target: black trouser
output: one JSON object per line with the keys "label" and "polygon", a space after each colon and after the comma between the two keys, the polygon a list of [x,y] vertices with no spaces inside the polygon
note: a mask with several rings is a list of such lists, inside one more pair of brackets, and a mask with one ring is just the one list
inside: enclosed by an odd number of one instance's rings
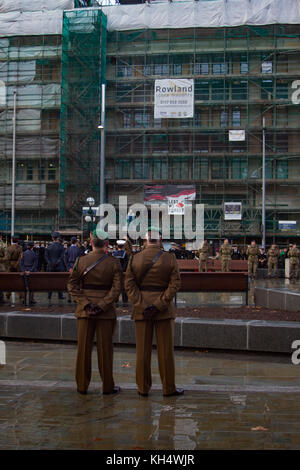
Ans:
{"label": "black trouser", "polygon": [[[49,272],[64,272],[64,270],[52,268],[53,269],[49,269],[49,266],[47,270]],[[58,297],[59,299],[63,299],[63,293],[62,291],[58,291]],[[48,299],[50,300],[52,296],[52,291],[48,291]]]}

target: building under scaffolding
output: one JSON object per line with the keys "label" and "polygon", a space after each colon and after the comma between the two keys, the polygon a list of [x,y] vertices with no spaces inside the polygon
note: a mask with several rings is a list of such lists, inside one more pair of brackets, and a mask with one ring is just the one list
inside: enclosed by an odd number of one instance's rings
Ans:
{"label": "building under scaffolding", "polygon": [[[266,119],[266,196],[267,242],[300,236],[300,117],[298,100],[293,100],[300,71],[300,21],[294,8],[299,2],[288,0],[282,13],[279,1],[237,0],[202,2],[180,2],[133,5],[118,5],[99,8],[78,8],[62,12],[73,7],[73,1],[62,0],[48,3],[43,11],[30,12],[31,21],[43,15],[43,22],[32,33],[23,16],[19,27],[7,25],[0,40],[0,79],[4,84],[0,98],[0,230],[8,233],[10,228],[12,133],[12,90],[17,89],[16,202],[16,229],[20,234],[45,235],[55,227],[69,232],[82,231],[82,208],[88,195],[99,201],[100,136],[98,128],[101,106],[101,84],[106,82],[106,202],[117,204],[119,195],[128,195],[128,203],[144,202],[144,185],[161,184],[195,184],[198,203],[205,203],[205,236],[217,239],[227,235],[233,239],[259,237],[261,232],[262,172],[262,119]],[[157,78],[194,78],[194,117],[183,119],[154,119],[154,83]],[[224,202],[242,202],[242,220],[224,221]],[[228,141],[229,130],[245,130],[245,141]],[[296,231],[280,231],[279,220],[297,221]],[[0,23],[6,14],[0,8]],[[12,5],[12,1],[3,1],[4,5]],[[35,0],[32,5],[44,4]]]}

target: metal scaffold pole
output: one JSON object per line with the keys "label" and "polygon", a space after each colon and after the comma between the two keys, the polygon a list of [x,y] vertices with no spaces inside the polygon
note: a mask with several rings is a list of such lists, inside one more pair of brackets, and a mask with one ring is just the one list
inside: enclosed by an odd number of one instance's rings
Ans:
{"label": "metal scaffold pole", "polygon": [[14,90],[13,95],[13,115],[12,120],[13,130],[13,134],[12,157],[12,174],[11,178],[12,182],[11,207],[11,237],[13,237],[15,232],[15,188],[16,166],[16,102],[17,94],[16,90]]}
{"label": "metal scaffold pole", "polygon": [[102,84],[101,89],[101,124],[99,127],[101,131],[101,138],[100,159],[100,205],[105,203],[105,198],[105,93],[106,89],[105,84]]}
{"label": "metal scaffold pole", "polygon": [[263,249],[265,249],[266,243],[266,223],[265,196],[266,189],[265,172],[265,121],[265,117],[263,117],[263,140],[262,147],[263,145],[262,152],[262,245]]}

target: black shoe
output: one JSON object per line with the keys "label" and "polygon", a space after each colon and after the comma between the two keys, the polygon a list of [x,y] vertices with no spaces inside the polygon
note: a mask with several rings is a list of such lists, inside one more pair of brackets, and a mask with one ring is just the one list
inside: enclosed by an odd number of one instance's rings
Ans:
{"label": "black shoe", "polygon": [[29,305],[35,305],[37,302],[35,300],[31,300],[29,303]]}
{"label": "black shoe", "polygon": [[80,391],[78,388],[77,391],[79,394],[86,395],[87,393],[87,391]]}
{"label": "black shoe", "polygon": [[111,392],[103,392],[103,395],[108,395],[120,393],[121,389],[119,386],[115,386]]}
{"label": "black shoe", "polygon": [[167,397],[174,396],[179,396],[184,394],[184,389],[179,388],[177,389],[172,393],[170,394],[164,394],[163,396]]}
{"label": "black shoe", "polygon": [[138,391],[138,395],[144,397],[148,397],[148,393],[142,393]]}
{"label": "black shoe", "polygon": [[68,303],[71,303],[73,301],[70,299],[68,299]]}

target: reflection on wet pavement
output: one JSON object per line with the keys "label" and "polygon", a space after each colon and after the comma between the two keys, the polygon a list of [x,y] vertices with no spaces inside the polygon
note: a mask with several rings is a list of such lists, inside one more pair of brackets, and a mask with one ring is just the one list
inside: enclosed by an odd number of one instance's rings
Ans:
{"label": "reflection on wet pavement", "polygon": [[300,366],[292,365],[289,356],[184,350],[176,350],[176,384],[185,386],[186,392],[183,397],[162,397],[155,350],[153,353],[153,390],[148,398],[137,397],[135,383],[135,349],[131,347],[115,347],[114,367],[116,383],[124,387],[119,396],[102,396],[95,354],[93,358],[93,382],[88,396],[78,395],[75,390],[74,377],[75,345],[11,342],[7,342],[7,365],[0,367],[0,449],[257,449],[300,449]]}

